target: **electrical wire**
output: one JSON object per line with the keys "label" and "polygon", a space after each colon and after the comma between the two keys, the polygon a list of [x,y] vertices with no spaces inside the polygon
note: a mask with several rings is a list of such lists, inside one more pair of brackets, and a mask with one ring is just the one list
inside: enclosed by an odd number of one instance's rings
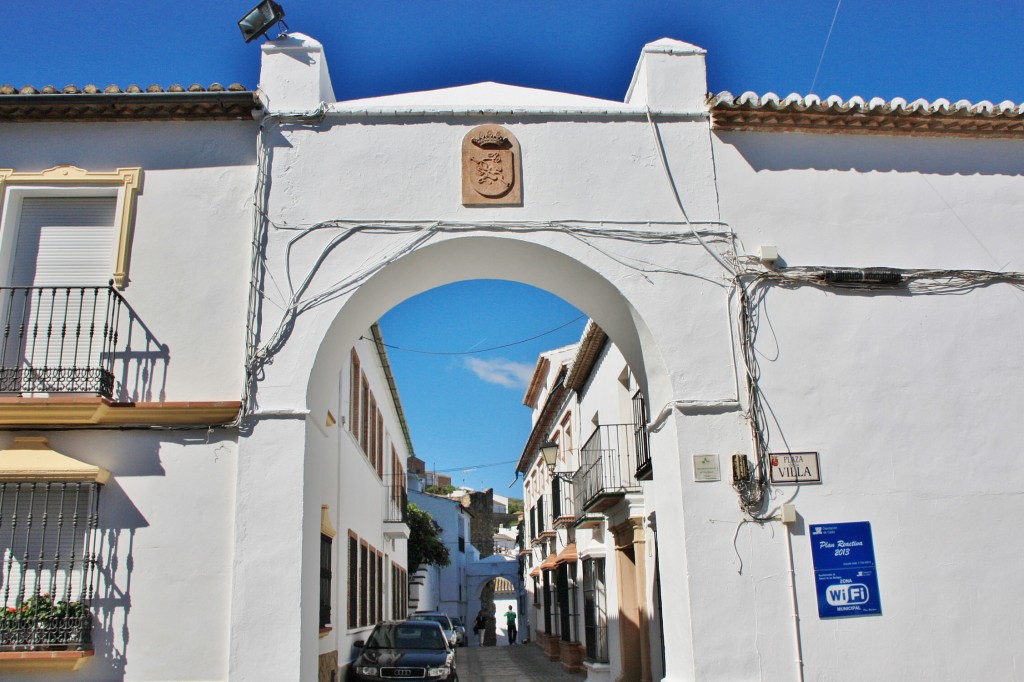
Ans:
{"label": "electrical wire", "polygon": [[504,466],[517,463],[518,459],[506,461],[475,465],[440,469],[434,469],[431,473],[440,473],[466,471],[472,471],[478,469],[495,467],[496,466]]}
{"label": "electrical wire", "polygon": [[394,345],[383,343],[384,346],[390,349],[413,353],[437,356],[459,356],[483,353],[503,349],[530,342],[551,334],[587,317],[586,315],[581,315],[554,328],[544,332],[528,338],[487,348],[467,351],[430,351],[406,348]]}
{"label": "electrical wire", "polygon": [[[257,179],[253,194],[253,235],[249,311],[246,332],[246,383],[241,414],[233,425],[245,419],[253,407],[255,388],[265,367],[285,345],[299,315],[355,290],[374,274],[440,235],[492,233],[519,235],[555,231],[646,277],[655,273],[694,277],[731,288],[735,295],[739,349],[746,390],[744,412],[750,428],[755,460],[753,474],[746,481],[733,481],[748,522],[764,523],[776,520],[775,511],[765,511],[772,496],[767,465],[772,433],[768,425],[768,409],[760,384],[759,356],[756,341],[769,290],[808,287],[854,293],[899,293],[903,295],[957,295],[997,284],[1007,284],[1024,291],[1024,273],[949,269],[887,269],[898,281],[898,285],[873,281],[833,281],[827,273],[845,268],[810,266],[769,269],[755,257],[736,252],[743,246],[729,224],[721,221],[691,222],[676,186],[657,124],[648,110],[647,115],[665,175],[684,221],[599,221],[577,220],[511,222],[491,221],[373,220],[363,221],[336,219],[305,225],[276,224],[266,213],[270,159],[267,137],[272,127],[284,123],[300,126],[317,124],[327,112],[323,106],[310,112],[264,117],[260,125],[257,154]],[[619,256],[599,245],[601,241],[683,246],[700,245],[730,276],[725,282],[630,257]],[[378,235],[408,236],[407,240],[368,259],[359,269],[311,294],[314,282],[330,254],[342,244],[355,238]],[[296,286],[293,282],[291,262],[293,249],[308,236],[326,230],[335,232]],[[297,233],[286,244],[284,260],[286,294],[273,276],[266,254],[270,231]],[[284,298],[279,322],[261,345],[258,328],[267,325],[262,318],[266,276]],[[510,344],[461,353],[437,353],[387,346],[399,350],[428,354],[457,355],[485,352],[540,338],[580,319],[575,319],[549,332]],[[826,43],[826,50],[841,4],[839,0]],[[726,253],[718,253],[710,244],[727,244]],[[479,466],[502,466],[518,460]],[[688,233],[670,229],[687,226]]]}
{"label": "electrical wire", "polygon": [[821,53],[819,59],[811,85],[809,89],[809,93],[813,93],[825,55],[827,51],[830,41],[837,19],[839,13],[842,0],[837,0],[837,4],[831,24]]}

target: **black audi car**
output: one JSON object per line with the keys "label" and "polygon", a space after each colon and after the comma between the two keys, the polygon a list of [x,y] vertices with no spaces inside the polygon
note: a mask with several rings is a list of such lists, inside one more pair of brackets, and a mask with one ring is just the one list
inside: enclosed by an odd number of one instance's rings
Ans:
{"label": "black audi car", "polygon": [[376,626],[366,641],[356,641],[356,647],[362,650],[354,665],[354,672],[358,680],[443,680],[451,682],[458,682],[454,654],[440,625],[433,621],[382,622]]}

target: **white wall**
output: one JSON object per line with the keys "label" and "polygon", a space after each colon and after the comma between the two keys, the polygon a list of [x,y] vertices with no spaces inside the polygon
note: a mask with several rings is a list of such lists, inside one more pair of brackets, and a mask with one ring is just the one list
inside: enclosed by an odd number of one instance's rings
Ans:
{"label": "white wall", "polygon": [[[317,636],[315,622],[306,617],[302,622],[305,642],[316,642],[319,654],[338,650],[339,662],[343,666],[358,654],[353,648],[354,641],[368,637],[373,625],[348,627],[348,537],[353,533],[383,555],[384,619],[392,618],[391,563],[407,566],[407,547],[404,539],[385,536],[383,519],[390,496],[390,487],[394,471],[391,458],[393,446],[403,467],[408,449],[376,346],[368,329],[354,346],[384,424],[383,454],[384,478],[380,477],[351,430],[350,409],[350,353],[340,348],[329,356],[333,363],[323,365],[317,375],[323,379],[312,382],[309,403],[313,407],[306,421],[305,449],[311,477],[307,482],[308,489],[316,492],[305,501],[304,551],[316,558],[305,569],[303,576],[304,599],[315,599],[319,592],[319,512],[322,504],[328,504],[331,521],[337,532],[333,547],[333,583],[332,632],[324,637]],[[312,656],[303,656],[303,666],[316,664]],[[327,425],[328,410],[334,417],[335,424]],[[295,445],[302,448],[302,440]]]}
{"label": "white wall", "polygon": [[[819,451],[823,484],[802,487],[793,501],[803,520],[792,537],[806,674],[837,679],[959,677],[1006,679],[1014,677],[1013,643],[1023,634],[1014,607],[1023,598],[1012,553],[1022,534],[1012,519],[1013,484],[1024,472],[1016,458],[1006,456],[1024,434],[1019,419],[1024,362],[1019,352],[1021,292],[1003,284],[958,294],[848,293],[812,289],[770,290],[765,301],[766,318],[758,339],[765,397],[772,410],[772,448]],[[775,243],[788,264],[1004,270],[1022,270],[1019,225],[1024,214],[1021,142],[794,135],[721,135],[715,142],[724,215],[748,244]],[[693,590],[708,606],[695,608],[695,632],[708,633],[719,621],[711,609],[748,603],[762,616],[730,626],[759,648],[770,640],[792,649],[793,627],[786,624],[785,548],[780,529],[740,528],[735,551],[729,538],[736,529],[699,519],[720,516],[733,501],[723,486],[693,484],[686,505],[707,553],[691,569]],[[823,620],[818,618],[807,523],[871,521],[883,615],[856,619]],[[759,664],[778,675],[789,674],[791,662],[776,660]],[[744,561],[743,576],[722,574],[730,552],[733,564]],[[795,488],[778,488],[776,504],[798,493]],[[927,639],[910,636],[924,627]]]}
{"label": "white wall", "polygon": [[[108,469],[113,476],[100,492],[99,543],[93,634],[97,655],[75,675],[78,680],[142,679],[223,680],[227,674],[228,630],[232,565],[233,489],[238,449],[234,435],[219,429],[211,431],[141,432],[39,432],[48,437],[50,447],[73,458]],[[39,679],[36,675],[7,672],[4,679]],[[8,433],[1,436],[0,447],[9,447],[15,435]],[[189,650],[190,656],[175,656],[174,651]]]}
{"label": "white wall", "polygon": [[[432,585],[430,591],[431,608],[444,611],[450,615],[463,617],[464,623],[467,616],[467,602],[469,598],[466,582],[467,551],[471,546],[469,540],[469,519],[460,502],[448,498],[425,493],[411,492],[409,496],[411,502],[429,513],[441,527],[440,540],[448,550],[450,561],[448,566],[430,569],[437,581]],[[464,550],[459,552],[459,542],[460,532],[464,542]],[[418,610],[428,610],[421,601]]]}
{"label": "white wall", "polygon": [[[239,401],[244,379],[244,337],[251,224],[251,193],[255,177],[254,122],[0,124],[5,167],[31,173],[67,163],[94,172],[141,165],[144,179],[137,202],[128,286],[122,293],[138,319],[129,338],[120,336],[119,349],[129,345],[135,357],[126,369],[117,364],[115,398],[139,401]],[[101,555],[93,609],[96,656],[74,675],[80,680],[222,680],[228,678],[238,455],[237,430],[113,430],[41,431],[55,450],[110,470],[113,476],[100,494]],[[15,434],[3,432],[0,447],[8,447]],[[9,679],[39,678],[11,673]]]}
{"label": "white wall", "polygon": [[[194,122],[162,123],[125,123],[9,124],[0,125],[0,145],[5,150],[3,165],[19,172],[34,172],[69,163],[89,171],[112,171],[120,167],[142,166],[144,179],[138,196],[128,284],[123,295],[141,323],[132,328],[132,351],[151,360],[151,367],[132,362],[126,372],[117,371],[117,396],[132,401],[186,401],[239,400],[244,376],[244,337],[252,223],[252,194],[255,178],[254,122]],[[122,332],[119,348],[129,341]]]}

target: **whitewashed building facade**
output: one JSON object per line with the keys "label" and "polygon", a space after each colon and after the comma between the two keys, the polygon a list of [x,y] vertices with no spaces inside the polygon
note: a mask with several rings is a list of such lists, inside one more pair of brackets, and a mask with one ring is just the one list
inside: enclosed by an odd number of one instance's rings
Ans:
{"label": "whitewashed building facade", "polygon": [[[532,409],[533,428],[518,466],[524,477],[526,584],[531,638],[568,672],[586,672],[589,680],[652,679],[652,655],[660,669],[661,644],[659,582],[655,568],[654,535],[648,522],[655,507],[644,496],[652,472],[643,397],[624,358],[596,324],[589,322],[579,343],[541,355],[523,403]],[[553,463],[541,455],[549,449]]]}
{"label": "whitewashed building facade", "polygon": [[[362,627],[319,628],[322,532],[333,529],[335,550],[350,530],[383,560],[401,556],[401,528],[385,524],[387,447],[381,477],[350,427],[352,347],[365,367],[375,362],[365,334],[386,311],[412,295],[453,281],[500,277],[544,288],[582,309],[617,346],[649,408],[650,480],[643,485],[645,515],[632,522],[667,579],[641,603],[661,602],[661,628],[648,628],[649,676],[666,680],[809,679],[1010,679],[1017,675],[1023,593],[1016,569],[1024,529],[1015,516],[1024,464],[1011,454],[1022,439],[1021,275],[1024,208],[1024,110],[1020,105],[707,94],[703,49],[668,39],[646,46],[622,103],[489,83],[358,101],[336,99],[320,43],[297,34],[263,46],[262,102],[251,92],[24,93],[0,87],[1,254],[8,292],[47,288],[52,298],[4,308],[31,330],[69,302],[62,289],[122,296],[118,346],[95,353],[106,362],[100,387],[76,383],[93,376],[86,334],[62,346],[33,332],[17,332],[2,403],[4,481],[102,484],[95,535],[102,538],[90,609],[92,650],[76,679],[312,680],[338,673]],[[100,236],[83,240],[109,256],[100,273],[85,268],[88,248],[42,229],[59,207]],[[342,498],[349,466],[376,483],[382,501],[347,519]],[[400,461],[406,450],[398,416],[385,407],[380,416]],[[50,235],[74,252],[73,268],[49,258]],[[46,653],[2,661],[29,669],[60,659]],[[20,560],[33,584],[52,580],[53,570]],[[28,273],[23,247],[47,254],[47,267]],[[375,401],[389,406],[388,382],[373,374]],[[45,376],[54,353],[76,370]],[[47,278],[64,267],[72,283]],[[16,562],[7,544],[6,582]]]}

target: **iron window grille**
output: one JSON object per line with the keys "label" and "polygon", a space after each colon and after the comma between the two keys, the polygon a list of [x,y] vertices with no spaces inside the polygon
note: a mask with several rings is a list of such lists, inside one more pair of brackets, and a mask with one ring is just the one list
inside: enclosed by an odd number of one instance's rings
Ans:
{"label": "iron window grille", "polygon": [[358,573],[359,542],[357,536],[350,533],[348,543],[348,584],[347,593],[348,627],[355,628],[359,626],[358,617],[358,590],[359,586]]}
{"label": "iron window grille", "polygon": [[332,539],[329,535],[321,534],[320,551],[320,583],[319,606],[319,628],[323,629],[329,626],[331,622],[331,603],[332,569],[331,561],[332,545]]}
{"label": "iron window grille", "polygon": [[0,482],[0,550],[2,557],[1,576],[3,605],[0,614],[0,651],[69,650],[92,650],[91,635],[92,616],[90,609],[95,590],[98,556],[98,517],[100,484],[96,482],[60,481]]}
{"label": "iron window grille", "polygon": [[596,662],[608,662],[607,615],[605,575],[605,559],[585,559],[583,564],[584,629],[585,633],[586,659]]}

